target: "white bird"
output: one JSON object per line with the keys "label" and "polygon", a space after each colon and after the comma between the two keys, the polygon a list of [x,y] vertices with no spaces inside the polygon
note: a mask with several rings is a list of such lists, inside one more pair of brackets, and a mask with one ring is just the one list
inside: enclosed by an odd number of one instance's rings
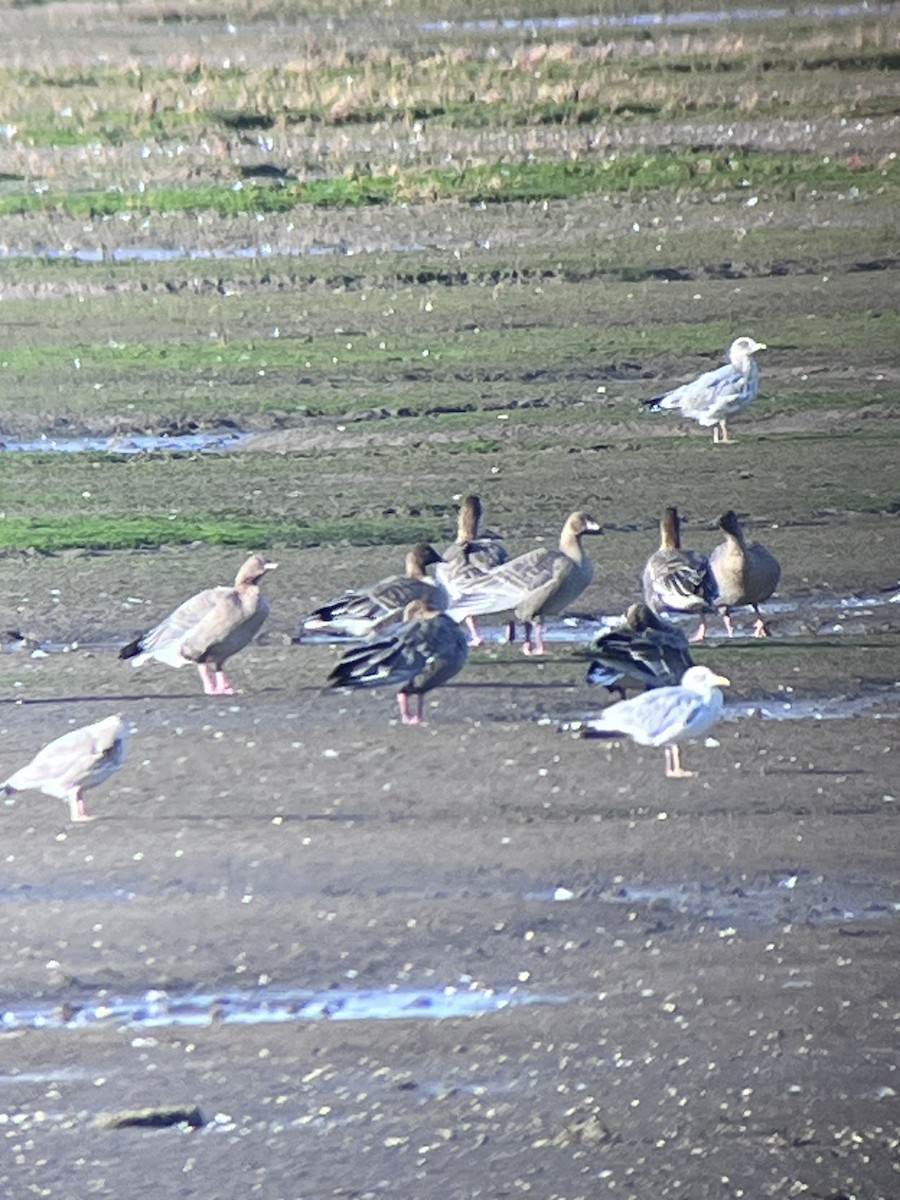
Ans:
{"label": "white bird", "polygon": [[263,554],[254,554],[244,562],[237,574],[233,587],[217,587],[204,590],[183,603],[165,620],[121,649],[119,659],[133,658],[135,667],[153,659],[178,669],[191,662],[197,665],[205,693],[212,695],[232,695],[234,689],[223,668],[225,661],[247,645],[255,637],[268,615],[269,606],[258,585],[266,572],[276,568],[278,564],[267,560]]}
{"label": "white bird", "polygon": [[648,558],[643,574],[643,589],[646,602],[654,612],[669,611],[701,614],[701,624],[691,637],[690,641],[700,641],[705,635],[705,613],[712,607],[716,596],[716,585],[707,556],[698,551],[682,549],[679,516],[676,507],[666,507],[660,522],[660,548]]}
{"label": "white bird", "polygon": [[774,555],[759,542],[747,543],[739,521],[734,511],[727,511],[720,519],[719,524],[725,534],[725,541],[714,548],[709,558],[710,568],[717,584],[716,606],[721,612],[729,637],[734,633],[730,612],[734,607],[752,606],[757,618],[754,629],[754,637],[769,637],[769,630],[759,611],[759,604],[770,598],[780,581],[781,567]]}
{"label": "white bird", "polygon": [[302,642],[304,631],[319,631],[359,638],[400,623],[406,606],[414,600],[422,600],[440,612],[448,607],[449,597],[445,585],[427,576],[427,567],[442,562],[441,557],[431,545],[420,542],[406,554],[405,574],[390,576],[366,587],[352,590],[316,610],[305,619],[296,642]]}
{"label": "white bird", "polygon": [[0,787],[7,794],[34,789],[69,802],[72,822],[83,822],[91,819],[85,812],[83,793],[101,783],[117,770],[124,760],[127,740],[127,727],[120,715],[114,715],[88,726],[71,731],[49,743],[25,766],[10,776]]}
{"label": "white bird", "polygon": [[[443,552],[443,561],[435,567],[435,577],[445,586],[451,602],[469,588],[477,584],[484,574],[508,561],[509,554],[498,537],[479,537],[479,526],[483,511],[480,496],[468,494],[462,501],[458,516],[457,539]],[[470,645],[479,646],[483,644],[473,616],[466,616],[465,621],[470,631]]]}
{"label": "white bird", "polygon": [[[416,724],[424,722],[424,694],[446,683],[461,671],[467,660],[468,646],[466,635],[455,621],[445,614],[429,606],[426,600],[414,600],[404,609],[404,622],[386,634],[375,633],[362,644],[349,648],[327,678],[331,687],[377,687],[400,683],[398,701],[402,724]],[[414,715],[409,709],[409,696],[417,696],[417,710]]]}
{"label": "white bird", "polygon": [[654,747],[664,745],[667,778],[689,777],[694,773],[681,769],[679,743],[700,735],[715,724],[723,715],[724,699],[717,685],[727,686],[730,682],[726,677],[718,675],[705,666],[693,666],[685,672],[680,685],[658,688],[612,705],[587,724],[585,736],[613,737],[625,734],[638,744]]}
{"label": "white bird", "polygon": [[[525,625],[524,653],[530,654],[544,653],[542,627],[544,616],[561,612],[587,588],[593,578],[593,566],[582,546],[583,535],[600,533],[600,525],[585,512],[577,511],[568,516],[561,532],[558,549],[538,548],[512,559],[488,572],[452,602],[448,615],[459,621],[467,616],[514,610],[515,617]],[[515,625],[511,623],[509,640],[513,640]]]}
{"label": "white bird", "polygon": [[749,405],[758,393],[758,368],[753,356],[756,352],[766,349],[766,345],[746,335],[733,340],[728,352],[729,362],[719,368],[704,373],[695,379],[666,393],[642,402],[650,411],[675,410],[704,427],[713,426],[713,442],[730,442],[726,421]]}

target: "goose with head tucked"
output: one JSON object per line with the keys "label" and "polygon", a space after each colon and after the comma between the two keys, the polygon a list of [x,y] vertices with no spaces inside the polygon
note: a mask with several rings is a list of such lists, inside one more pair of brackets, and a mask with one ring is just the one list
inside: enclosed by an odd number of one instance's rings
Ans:
{"label": "goose with head tucked", "polygon": [[119,659],[132,659],[135,668],[153,659],[178,669],[191,662],[198,667],[204,693],[211,695],[233,695],[234,688],[224,670],[225,662],[249,644],[259,631],[268,616],[269,605],[259,585],[267,572],[279,565],[258,553],[250,556],[239,569],[232,587],[223,586],[206,589],[186,601],[157,626],[140,635],[119,651]]}
{"label": "goose with head tucked", "polygon": [[704,427],[713,427],[713,443],[728,443],[732,440],[728,433],[727,420],[743,410],[753,401],[758,391],[758,369],[754,356],[759,351],[766,349],[766,345],[747,336],[740,336],[732,342],[728,352],[728,363],[716,369],[704,373],[693,380],[666,393],[642,402],[650,411],[675,410]]}
{"label": "goose with head tucked", "polygon": [[[467,660],[468,646],[466,635],[456,622],[430,605],[427,600],[414,600],[405,607],[402,624],[384,633],[374,633],[364,642],[347,650],[328,677],[328,684],[333,687],[372,688],[400,684],[398,702],[402,724],[424,724],[424,697],[426,693],[446,683],[461,671]],[[416,712],[411,711],[409,700],[414,695],[417,701]]]}
{"label": "goose with head tucked", "polygon": [[781,569],[778,559],[759,542],[747,542],[736,514],[730,510],[720,517],[719,524],[725,535],[725,540],[713,549],[709,560],[712,573],[715,579],[718,594],[715,603],[722,615],[729,637],[734,634],[730,613],[735,608],[751,606],[757,618],[754,628],[754,637],[769,637],[769,629],[759,610],[759,605],[771,597],[780,581]]}
{"label": "goose with head tucked", "polygon": [[680,520],[677,508],[669,506],[665,509],[660,522],[660,548],[648,558],[643,574],[643,589],[646,602],[655,613],[666,611],[701,614],[701,624],[689,640],[698,641],[705,637],[706,626],[705,613],[711,610],[716,594],[716,587],[707,556],[698,551],[682,549],[681,543]]}
{"label": "goose with head tucked", "polygon": [[117,714],[86,726],[71,731],[45,745],[29,763],[8,777],[0,786],[9,796],[19,791],[34,790],[68,801],[72,822],[83,822],[92,819],[86,814],[83,793],[103,782],[120,767],[125,757],[128,731],[125,721]]}
{"label": "goose with head tucked", "polygon": [[[561,531],[558,548],[537,548],[510,560],[488,572],[455,598],[450,608],[450,615],[459,621],[465,617],[512,610],[516,619],[523,623],[525,634],[523,652],[538,655],[544,653],[543,622],[545,617],[563,612],[592,583],[593,566],[582,544],[583,536],[601,533],[599,524],[587,512],[575,511],[567,519]],[[515,625],[510,621],[509,641],[514,639]]]}
{"label": "goose with head tucked", "polygon": [[646,603],[634,603],[628,609],[622,624],[600,635],[590,649],[595,659],[588,668],[587,681],[592,686],[605,686],[609,692],[617,691],[625,699],[625,683],[647,689],[678,684],[687,669],[694,665],[687,639],[682,631],[659,618]]}
{"label": "goose with head tucked", "polygon": [[[479,536],[479,527],[483,511],[482,503],[479,496],[471,494],[464,497],[459,509],[457,535],[456,540],[443,552],[443,562],[436,565],[435,576],[447,589],[451,605],[455,598],[477,583],[484,574],[508,561],[509,556],[500,538]],[[474,616],[466,616],[465,620],[470,632],[470,645],[476,647],[483,644]]]}
{"label": "goose with head tucked", "polygon": [[316,610],[303,621],[302,629],[295,641],[302,641],[304,632],[326,632],[334,635],[360,638],[402,622],[405,607],[414,600],[422,600],[440,612],[447,608],[449,597],[445,586],[427,574],[427,567],[442,562],[442,558],[433,547],[426,543],[419,543],[406,554],[405,574],[389,576],[369,586],[352,590]]}

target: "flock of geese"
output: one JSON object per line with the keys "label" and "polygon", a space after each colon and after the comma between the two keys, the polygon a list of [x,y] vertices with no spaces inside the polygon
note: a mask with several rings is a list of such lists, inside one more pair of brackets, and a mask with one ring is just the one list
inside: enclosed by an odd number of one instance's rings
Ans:
{"label": "flock of geese", "polygon": [[[526,655],[544,654],[543,620],[567,610],[590,584],[594,572],[582,539],[601,533],[600,525],[586,512],[576,510],[564,521],[557,548],[540,547],[511,558],[499,538],[479,534],[483,508],[478,495],[467,495],[460,506],[456,540],[440,555],[431,545],[419,544],[407,554],[405,572],[344,594],[306,617],[295,643],[317,634],[355,639],[328,676],[329,687],[397,687],[401,723],[416,724],[424,721],[424,696],[462,672],[471,646],[482,645],[477,617],[508,613],[507,640],[513,642],[521,624]],[[759,542],[748,542],[733,510],[720,516],[723,539],[708,555],[682,547],[678,511],[672,506],[662,514],[659,548],[648,558],[643,574],[643,600],[630,606],[621,625],[596,638],[586,680],[622,696],[589,725],[592,736],[628,736],[641,745],[664,747],[667,777],[689,776],[680,764],[679,743],[703,733],[721,717],[724,701],[719,686],[730,682],[704,666],[694,665],[689,643],[705,638],[708,614],[719,612],[729,635],[734,633],[731,612],[749,606],[756,614],[755,637],[769,634],[759,608],[773,593],[781,576],[778,560]],[[259,584],[278,564],[254,553],[240,567],[232,587],[209,588],[185,601],[163,621],[122,648],[118,655],[138,666],[153,660],[175,668],[195,664],[205,694],[224,697],[234,692],[224,664],[256,637],[270,610]],[[83,793],[103,782],[124,761],[128,725],[118,714],[70,732],[45,746],[31,761],[0,784],[8,795],[31,788],[68,801],[71,821],[87,821]],[[674,409],[714,430],[714,441],[729,441],[726,420],[752,401],[759,383],[753,355],[765,345],[743,336],[732,343],[726,365],[649,402],[651,409]],[[699,624],[690,639],[661,614],[696,614]],[[626,699],[625,687],[643,688],[643,693]]]}

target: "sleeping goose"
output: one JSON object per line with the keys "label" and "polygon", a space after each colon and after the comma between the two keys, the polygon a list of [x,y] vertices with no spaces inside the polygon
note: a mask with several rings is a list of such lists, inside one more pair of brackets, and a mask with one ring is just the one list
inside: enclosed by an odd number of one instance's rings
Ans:
{"label": "sleeping goose", "polygon": [[407,554],[405,574],[390,576],[366,588],[350,591],[316,610],[305,619],[297,641],[301,641],[304,631],[326,631],[333,634],[359,638],[402,621],[405,607],[414,600],[423,600],[438,611],[446,610],[449,599],[446,588],[426,574],[427,566],[442,562],[440,555],[428,543],[419,543]]}
{"label": "sleeping goose", "polygon": [[[568,516],[561,532],[558,549],[538,548],[512,559],[484,574],[453,601],[449,614],[459,621],[466,616],[514,610],[515,617],[525,624],[525,639],[523,649],[526,654],[544,653],[542,627],[543,617],[563,611],[587,588],[593,578],[593,567],[582,545],[582,536],[601,532],[598,523],[585,512],[577,511]],[[514,638],[515,625],[510,623],[510,641]]]}
{"label": "sleeping goose", "polygon": [[592,652],[596,657],[587,671],[587,683],[596,686],[605,686],[609,692],[617,691],[625,698],[623,681],[649,689],[676,684],[693,664],[687,639],[681,630],[660,619],[646,603],[635,603],[628,608],[622,625],[599,636],[593,644]]}
{"label": "sleeping goose", "polygon": [[701,624],[689,640],[698,641],[705,637],[706,623],[703,614],[711,608],[716,596],[716,586],[707,557],[700,552],[681,549],[679,514],[675,507],[666,507],[660,522],[660,548],[651,555],[645,566],[643,574],[643,589],[646,602],[656,614],[664,610],[687,613],[697,612],[701,614]]}
{"label": "sleeping goose", "polygon": [[[327,678],[331,687],[380,687],[399,683],[398,703],[403,724],[424,723],[424,693],[443,685],[461,671],[467,659],[468,647],[466,636],[457,623],[424,600],[414,600],[405,607],[402,624],[386,634],[374,634],[362,644],[349,648]],[[417,696],[417,709],[415,715],[409,708],[409,696]]]}
{"label": "sleeping goose", "polygon": [[781,567],[774,555],[758,542],[747,543],[736,514],[729,510],[720,519],[719,524],[725,535],[725,540],[713,549],[709,561],[718,591],[716,606],[722,613],[724,623],[729,636],[733,636],[734,631],[730,616],[731,609],[751,605],[757,617],[754,629],[754,637],[769,637],[769,631],[759,611],[759,605],[773,594],[780,578]]}
{"label": "sleeping goose", "polygon": [[733,340],[728,352],[729,362],[721,367],[704,373],[695,379],[662,395],[643,401],[650,411],[675,410],[704,427],[713,426],[713,442],[731,442],[727,428],[727,419],[746,408],[756,396],[758,388],[758,368],[753,356],[758,351],[766,349],[766,345],[745,335]]}
{"label": "sleeping goose", "polygon": [[183,603],[165,620],[121,649],[119,659],[133,658],[135,667],[153,659],[178,669],[189,662],[197,665],[205,694],[214,695],[233,695],[234,689],[224,670],[226,660],[245,647],[255,637],[268,615],[269,606],[258,585],[266,572],[278,566],[261,554],[254,554],[247,559],[238,571],[233,587],[217,587],[204,590]]}
{"label": "sleeping goose", "polygon": [[679,742],[699,736],[720,719],[724,708],[723,696],[717,685],[729,685],[728,679],[715,673],[706,666],[694,666],[685,672],[679,685],[658,688],[609,706],[596,718],[590,721],[583,736],[608,737],[626,735],[639,744],[653,747],[662,745],[665,749],[666,775],[673,778],[690,777],[693,773],[681,768]]}
{"label": "sleeping goose", "polygon": [[[476,495],[467,495],[460,506],[456,540],[444,551],[443,562],[437,565],[435,572],[436,577],[446,588],[451,601],[477,582],[484,573],[508,561],[508,552],[497,537],[479,538],[479,525],[483,511],[480,498]],[[473,616],[466,616],[465,620],[470,632],[470,645],[479,646],[483,644]]]}
{"label": "sleeping goose", "polygon": [[83,793],[106,780],[124,761],[127,739],[127,726],[118,714],[72,731],[45,745],[31,761],[0,784],[0,789],[8,794],[33,789],[69,802],[70,818],[74,823],[91,820],[85,811]]}

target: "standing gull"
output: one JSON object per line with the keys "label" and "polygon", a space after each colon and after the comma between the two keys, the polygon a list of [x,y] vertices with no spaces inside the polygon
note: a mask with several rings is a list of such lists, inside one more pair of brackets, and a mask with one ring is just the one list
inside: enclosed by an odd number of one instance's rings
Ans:
{"label": "standing gull", "polygon": [[620,734],[629,736],[638,744],[654,747],[662,745],[665,749],[666,775],[672,778],[689,777],[694,774],[681,768],[679,743],[702,734],[721,718],[724,706],[723,696],[717,685],[728,686],[729,680],[704,666],[693,666],[685,672],[680,685],[658,688],[610,706],[588,724],[584,736],[614,737]]}
{"label": "standing gull", "polygon": [[[515,617],[525,625],[524,653],[537,655],[544,652],[542,626],[544,616],[560,613],[587,588],[593,578],[593,566],[582,545],[583,535],[600,533],[600,525],[585,512],[575,511],[568,517],[561,532],[558,549],[538,548],[512,559],[488,572],[453,601],[449,614],[459,621],[466,616],[514,610]],[[509,640],[513,640],[515,625],[511,623]]]}
{"label": "standing gull", "polygon": [[676,684],[693,664],[687,639],[682,631],[659,618],[646,603],[634,603],[628,609],[623,623],[598,637],[591,648],[596,660],[589,665],[586,682],[594,686],[605,686],[609,692],[618,691],[625,698],[624,683],[633,684],[649,689]]}
{"label": "standing gull", "polygon": [[205,693],[212,695],[233,695],[234,689],[223,668],[226,660],[245,647],[255,637],[268,615],[269,606],[258,585],[266,572],[277,567],[277,563],[269,561],[261,554],[255,554],[246,560],[238,572],[233,587],[217,587],[204,590],[186,601],[161,623],[119,650],[119,659],[133,658],[135,667],[153,659],[178,669],[190,662],[197,665]]}
{"label": "standing gull", "polygon": [[391,576],[369,586],[350,591],[316,610],[305,619],[296,641],[302,641],[304,631],[319,631],[359,638],[403,621],[404,608],[414,600],[423,600],[440,612],[447,608],[449,598],[445,586],[426,575],[428,566],[442,562],[442,558],[433,547],[426,543],[419,543],[406,554],[405,574]]}
{"label": "standing gull", "polygon": [[729,510],[720,519],[719,524],[725,535],[725,540],[713,549],[709,561],[718,591],[716,606],[721,612],[729,637],[735,632],[729,614],[734,607],[752,606],[757,618],[754,629],[754,637],[769,637],[769,630],[759,611],[759,604],[770,598],[778,584],[781,572],[780,564],[773,554],[758,542],[747,543],[736,514]]}
{"label": "standing gull", "polygon": [[695,379],[662,395],[643,401],[650,411],[675,410],[704,427],[713,426],[713,442],[731,442],[727,428],[727,420],[747,407],[756,396],[758,388],[758,368],[753,356],[758,351],[766,349],[766,345],[745,335],[733,340],[728,352],[729,362],[721,367],[704,373]]}
{"label": "standing gull", "polygon": [[49,743],[26,765],[9,777],[0,787],[7,794],[33,789],[69,802],[71,819],[74,823],[91,820],[85,810],[83,792],[97,786],[117,770],[124,760],[127,740],[127,726],[118,714],[90,725],[71,731]]}
{"label": "standing gull", "polygon": [[705,635],[706,622],[703,614],[711,608],[716,596],[716,585],[707,556],[697,551],[682,549],[679,514],[675,507],[666,507],[660,522],[660,548],[648,558],[643,574],[643,589],[646,602],[656,614],[665,610],[677,612],[701,614],[701,624],[691,637],[690,641],[700,641]]}
{"label": "standing gull", "polygon": [[[468,655],[467,637],[457,623],[422,600],[414,600],[405,607],[403,623],[387,635],[373,634],[365,643],[349,648],[327,678],[331,687],[381,687],[399,683],[398,704],[403,724],[424,723],[424,694],[446,683],[462,670]],[[409,696],[417,696],[417,711],[412,713],[409,707]]]}
{"label": "standing gull", "polygon": [[[444,551],[443,562],[436,566],[435,575],[447,590],[451,602],[469,588],[476,584],[484,574],[508,561],[509,556],[501,541],[495,537],[479,537],[479,526],[483,510],[480,498],[476,495],[467,495],[460,506],[456,540]],[[470,632],[470,646],[477,646],[484,644],[472,615],[464,618]]]}

